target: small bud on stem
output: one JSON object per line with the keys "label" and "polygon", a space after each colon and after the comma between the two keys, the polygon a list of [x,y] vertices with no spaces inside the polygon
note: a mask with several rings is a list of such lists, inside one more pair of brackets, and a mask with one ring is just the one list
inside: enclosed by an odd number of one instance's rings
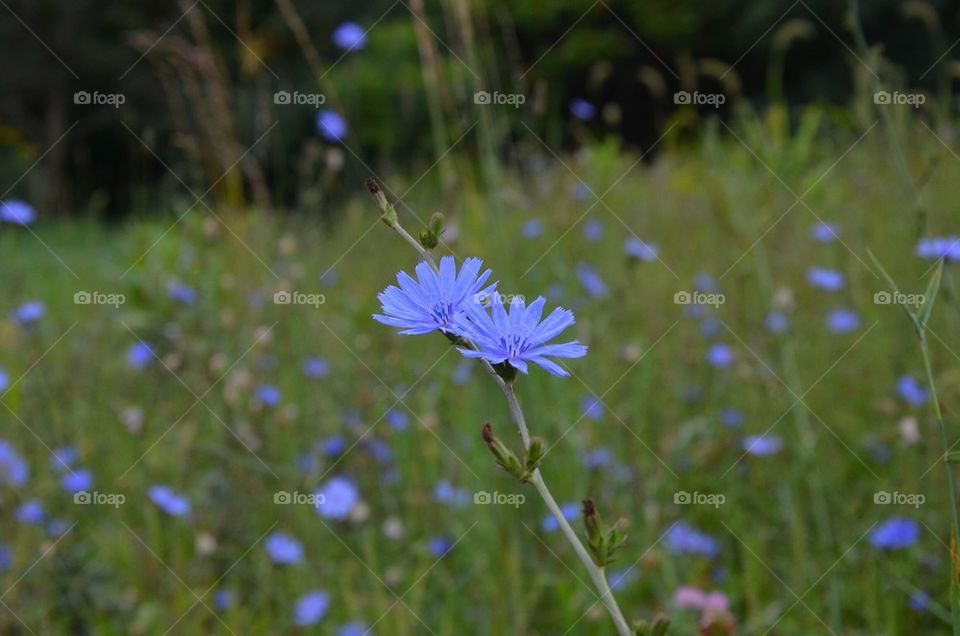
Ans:
{"label": "small bud on stem", "polygon": [[625,518],[619,518],[615,524],[609,529],[605,527],[592,499],[585,499],[583,503],[583,518],[587,536],[587,545],[597,565],[603,567],[613,561],[613,556],[616,551],[625,542],[628,522]]}
{"label": "small bud on stem", "polygon": [[482,436],[484,441],[496,459],[499,466],[513,476],[522,481],[526,481],[526,472],[516,455],[497,438],[493,435],[492,428],[489,422],[484,424],[482,431]]}
{"label": "small bud on stem", "polygon": [[394,228],[399,227],[399,220],[395,209],[393,205],[389,203],[385,194],[376,180],[370,177],[366,182],[367,187],[379,209],[381,213],[380,219],[389,227]]}

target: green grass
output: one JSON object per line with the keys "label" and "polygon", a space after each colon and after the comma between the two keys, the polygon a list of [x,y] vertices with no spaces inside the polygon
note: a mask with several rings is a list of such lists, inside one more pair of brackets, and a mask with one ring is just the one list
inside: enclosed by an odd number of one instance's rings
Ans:
{"label": "green grass", "polygon": [[[2,541],[12,548],[13,566],[0,577],[2,633],[164,634],[228,633],[209,608],[218,589],[230,590],[238,601],[219,618],[236,633],[292,633],[292,606],[310,588],[327,589],[333,603],[317,634],[356,619],[383,634],[564,634],[608,634],[612,630],[573,554],[559,534],[539,531],[546,509],[532,491],[499,473],[479,437],[482,422],[491,421],[499,436],[518,445],[500,394],[477,366],[464,386],[451,382],[461,358],[441,337],[405,338],[372,321],[377,292],[415,262],[413,252],[378,222],[372,204],[362,197],[346,207],[333,229],[307,218],[223,213],[229,231],[200,212],[108,228],[81,223],[42,223],[31,233],[0,227],[4,277],[0,316],[29,299],[43,299],[49,315],[31,329],[0,322],[0,367],[22,380],[4,399],[3,434],[31,464],[30,482],[20,490],[2,487]],[[908,608],[910,589],[922,589],[949,608],[948,498],[932,411],[907,408],[895,394],[898,376],[923,372],[913,333],[899,309],[872,302],[885,285],[869,268],[868,247],[907,291],[922,292],[929,263],[912,256],[919,231],[879,130],[814,134],[804,140],[758,120],[736,129],[744,145],[722,129],[689,148],[670,138],[667,150],[652,166],[602,144],[534,173],[509,177],[490,195],[465,185],[450,215],[457,237],[447,247],[458,256],[479,255],[494,269],[504,292],[547,297],[577,312],[576,336],[591,346],[589,356],[569,364],[576,377],[558,379],[536,370],[517,386],[532,432],[554,445],[545,462],[544,477],[561,503],[593,496],[607,519],[629,518],[630,538],[613,570],[634,566],[635,578],[617,594],[628,617],[673,613],[676,634],[696,634],[696,616],[672,610],[675,587],[689,584],[728,594],[742,633],[811,634],[886,634],[947,633],[942,618]],[[953,428],[960,387],[956,273],[948,267],[930,341],[949,433]],[[323,478],[340,472],[358,480],[365,506],[352,522],[323,521],[307,506],[274,506],[275,491],[312,492]],[[75,505],[50,469],[48,448],[76,445],[98,491],[126,495],[120,508]],[[702,271],[717,279],[727,301],[716,311],[718,335],[709,339],[672,299]],[[955,190],[960,163],[946,154],[926,188],[931,235],[956,233]],[[326,437],[342,433],[352,445],[366,430],[393,450],[391,465],[378,464],[362,442],[336,463],[323,457],[305,472],[299,458]],[[888,554],[872,549],[866,535],[875,523],[896,514],[924,523],[918,546]],[[717,559],[670,555],[660,537],[679,518],[713,535],[722,547]],[[465,491],[525,492],[525,505],[451,508],[433,501],[433,487],[444,479]],[[75,526],[60,541],[13,520],[10,510],[26,498],[40,498],[51,515]],[[303,541],[308,560],[296,566],[272,566],[260,540],[270,529],[282,529]],[[167,517],[146,499],[146,488],[160,482],[189,495],[194,511],[187,519]],[[741,437],[771,428],[786,444],[774,458],[742,457]],[[849,284],[834,294],[812,289],[804,278],[812,264],[841,270]],[[607,299],[591,300],[581,290],[574,270],[581,261],[595,267],[611,288]],[[138,336],[154,344],[164,364],[132,372],[124,354]],[[633,234],[660,247],[662,262],[630,263],[623,254],[622,240]],[[862,327],[850,335],[825,330],[825,313],[841,306],[858,310]],[[776,298],[791,298],[789,335],[773,337],[762,326]],[[425,221],[439,203],[427,178],[404,201]],[[284,288],[326,295],[320,308],[273,304],[273,293]],[[704,359],[713,339],[733,346],[738,360],[728,371],[714,370]],[[676,491],[721,493],[727,502],[719,508],[674,505]],[[120,309],[73,304],[79,290],[126,294]],[[842,227],[842,243],[816,244],[806,236],[818,216]],[[873,504],[880,490],[925,494],[920,509]],[[910,131],[916,161],[945,149],[918,123]],[[194,307],[174,304],[164,290],[170,280],[181,280],[200,292]],[[260,382],[280,387],[283,406],[263,410],[250,396]],[[600,446],[613,450],[616,465],[588,472],[579,456]],[[330,377],[307,380],[299,366],[313,354],[331,362]],[[581,400],[593,392],[608,406],[599,422],[580,418]],[[908,446],[897,431],[902,418],[917,417],[921,441]],[[427,553],[429,539],[461,540],[440,563]],[[391,407],[410,415],[409,429],[394,432],[382,418]],[[603,239],[589,244],[581,234],[586,217],[604,223]],[[541,238],[523,239],[518,229],[531,216],[545,221]],[[143,428],[133,433],[122,422],[127,408],[143,409]],[[574,173],[605,200],[573,197]],[[719,422],[726,407],[745,413],[741,431]],[[384,524],[402,524],[402,539],[386,538]],[[421,226],[403,206],[400,219],[413,231]],[[386,184],[402,193],[414,180]],[[332,267],[336,282],[319,280]]]}

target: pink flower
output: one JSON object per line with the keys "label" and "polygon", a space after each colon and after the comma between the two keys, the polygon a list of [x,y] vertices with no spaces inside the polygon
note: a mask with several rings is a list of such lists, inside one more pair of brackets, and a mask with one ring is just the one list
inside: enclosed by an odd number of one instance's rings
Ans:
{"label": "pink flower", "polygon": [[703,591],[691,586],[681,586],[675,591],[674,602],[679,609],[701,609],[705,607],[708,597]]}

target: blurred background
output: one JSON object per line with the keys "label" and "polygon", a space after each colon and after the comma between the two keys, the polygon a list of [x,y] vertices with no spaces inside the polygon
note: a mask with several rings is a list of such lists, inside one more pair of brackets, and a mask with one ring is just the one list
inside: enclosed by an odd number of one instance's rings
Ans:
{"label": "blurred background", "polygon": [[[481,256],[505,292],[570,308],[579,320],[568,333],[591,347],[562,380],[535,369],[517,385],[531,428],[547,442],[544,476],[577,530],[582,499],[593,497],[605,518],[629,520],[629,540],[608,575],[628,618],[670,614],[673,634],[950,634],[950,496],[942,457],[954,442],[960,403],[958,153],[960,4],[925,0],[714,2],[647,0],[314,2],[267,0],[102,3],[0,0],[0,263],[0,634],[613,634],[613,629],[577,560],[534,492],[498,471],[479,436],[485,420],[511,445],[519,445],[496,387],[442,338],[401,336],[372,320],[379,292],[418,262],[415,252],[382,224],[363,183],[376,178],[415,237],[438,211],[447,217],[436,255]],[[935,395],[908,315],[930,299],[938,259],[947,261],[928,333]],[[947,441],[939,439],[935,402],[943,408]]]}

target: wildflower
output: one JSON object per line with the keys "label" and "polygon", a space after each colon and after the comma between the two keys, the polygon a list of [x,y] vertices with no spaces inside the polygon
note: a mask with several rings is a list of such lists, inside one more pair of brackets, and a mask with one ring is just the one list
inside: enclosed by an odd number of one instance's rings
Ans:
{"label": "wildflower", "polygon": [[952,236],[948,237],[921,239],[916,246],[916,256],[929,260],[937,260],[956,261],[960,260],[960,237]]}
{"label": "wildflower", "polygon": [[172,282],[167,287],[167,294],[171,299],[184,305],[193,305],[196,301],[198,297],[196,290],[180,282]]}
{"label": "wildflower", "polygon": [[833,292],[838,291],[844,287],[845,281],[844,275],[840,271],[817,267],[811,267],[807,273],[807,279],[810,284],[815,287],[826,291]]}
{"label": "wildflower", "polygon": [[591,470],[600,468],[608,465],[613,461],[614,457],[613,452],[608,448],[604,447],[600,447],[584,454],[582,459],[585,466]]}
{"label": "wildflower", "polygon": [[427,544],[427,552],[433,557],[439,559],[444,557],[453,549],[454,545],[450,539],[443,537],[434,537],[429,540]]}
{"label": "wildflower", "polygon": [[732,428],[738,428],[742,426],[744,422],[744,417],[742,412],[733,408],[727,408],[722,411],[720,418],[722,423],[726,426]]}
{"label": "wildflower", "polygon": [[58,472],[62,472],[72,467],[79,457],[78,451],[74,447],[67,446],[55,449],[52,454],[49,461],[51,469]]}
{"label": "wildflower", "polygon": [[538,219],[529,219],[522,225],[521,232],[522,236],[525,238],[531,239],[539,237],[543,231],[543,222]]}
{"label": "wildflower", "polygon": [[603,405],[599,399],[592,395],[586,395],[582,398],[580,408],[584,417],[590,420],[597,421],[603,417],[605,409]]}
{"label": "wildflower", "polygon": [[317,379],[326,377],[329,373],[329,364],[325,359],[317,357],[312,357],[304,360],[302,367],[303,373],[308,377]]}
{"label": "wildflower", "polygon": [[6,391],[10,385],[10,381],[8,373],[2,369],[0,369],[0,392]]}
{"label": "wildflower", "polygon": [[77,469],[79,470],[69,472],[61,477],[61,484],[66,491],[73,494],[83,491],[88,491],[92,487],[94,482],[92,473],[87,469]]}
{"label": "wildflower", "polygon": [[296,625],[301,627],[314,625],[324,618],[327,612],[330,601],[328,594],[321,590],[313,590],[300,597],[296,604],[294,612],[294,621]]}
{"label": "wildflower", "polygon": [[346,439],[341,435],[335,435],[323,441],[321,445],[322,451],[325,455],[333,457],[341,454],[346,451],[347,445]]}
{"label": "wildflower", "polygon": [[70,527],[63,519],[53,519],[48,524],[46,530],[48,537],[59,539],[69,531]]}
{"label": "wildflower", "polygon": [[336,632],[336,636],[366,636],[372,633],[371,628],[360,622],[352,622],[339,627]]}
{"label": "wildflower", "polygon": [[188,499],[184,496],[178,494],[168,487],[161,485],[155,485],[148,488],[148,496],[153,503],[160,509],[167,514],[178,517],[183,516],[189,513],[191,509],[191,505]]}
{"label": "wildflower", "polygon": [[127,362],[129,366],[138,369],[142,369],[152,362],[155,356],[153,348],[148,344],[142,341],[132,344],[127,353]]}
{"label": "wildflower", "polygon": [[760,457],[764,457],[772,455],[781,451],[783,447],[783,441],[780,437],[772,435],[765,434],[760,436],[751,435],[744,438],[743,445],[745,452]]}
{"label": "wildflower", "polygon": [[341,520],[346,518],[354,507],[359,501],[360,495],[356,486],[350,479],[340,476],[336,476],[327,481],[325,485],[316,492],[316,507],[318,514],[322,517],[329,519]]}
{"label": "wildflower", "polygon": [[917,612],[924,612],[929,610],[932,600],[928,593],[924,591],[918,591],[910,596],[909,605],[911,609]]}
{"label": "wildflower", "polygon": [[12,549],[7,545],[0,545],[0,573],[4,573],[8,571],[12,565],[13,557]]}
{"label": "wildflower", "polygon": [[43,522],[44,514],[43,504],[38,500],[32,499],[26,501],[17,508],[15,512],[15,517],[17,521],[30,525],[38,525]]}
{"label": "wildflower", "polygon": [[409,419],[406,412],[395,409],[390,409],[385,415],[385,419],[391,428],[396,431],[400,431],[406,429],[409,423]]}
{"label": "wildflower", "polygon": [[216,609],[222,612],[228,610],[233,605],[235,600],[232,591],[221,589],[214,594],[213,602]]}
{"label": "wildflower", "polygon": [[358,24],[351,21],[340,24],[334,31],[332,37],[334,44],[339,48],[345,51],[360,50],[364,48],[367,38],[365,30]]}
{"label": "wildflower", "polygon": [[735,357],[732,349],[726,344],[718,343],[711,346],[708,350],[707,355],[707,359],[710,364],[717,368],[728,368],[734,361]]}
{"label": "wildflower", "polygon": [[637,574],[635,569],[631,567],[609,572],[609,583],[612,591],[617,592],[621,591],[637,579]]}
{"label": "wildflower", "polygon": [[318,130],[327,141],[334,143],[342,142],[347,135],[348,129],[345,119],[337,112],[330,110],[324,110],[317,114],[316,122]]}
{"label": "wildflower", "polygon": [[299,541],[290,535],[283,532],[278,531],[272,533],[264,542],[265,549],[273,562],[277,564],[293,564],[300,563],[303,559],[303,546]]}
{"label": "wildflower", "polygon": [[645,262],[656,260],[658,256],[658,248],[635,237],[628,237],[624,242],[623,248],[627,256],[633,259]]}
{"label": "wildflower", "polygon": [[0,201],[0,223],[8,223],[16,225],[25,226],[32,224],[36,218],[36,214],[32,206],[21,200],[10,199],[12,200]]}
{"label": "wildflower", "polygon": [[909,375],[904,375],[898,381],[897,386],[897,390],[900,396],[911,406],[917,407],[921,406],[927,402],[929,398],[927,390],[922,387],[915,378]]}
{"label": "wildflower", "polygon": [[911,519],[899,517],[892,517],[872,530],[869,537],[871,543],[876,549],[888,550],[906,548],[912,546],[919,540],[920,532],[919,524]]}
{"label": "wildflower", "polygon": [[719,553],[719,548],[716,540],[708,535],[697,530],[683,521],[678,521],[668,530],[665,536],[665,544],[670,552],[676,554],[696,554],[713,557]]}
{"label": "wildflower", "polygon": [[775,311],[769,313],[764,320],[764,326],[769,333],[778,334],[784,333],[789,330],[789,319],[785,313]]}
{"label": "wildflower", "polygon": [[570,111],[573,116],[582,121],[587,121],[591,120],[596,116],[597,110],[594,105],[582,98],[575,98],[570,101],[569,106]]}
{"label": "wildflower", "polygon": [[46,314],[46,307],[44,303],[40,301],[28,301],[15,309],[12,315],[13,321],[21,325],[26,325],[40,320]]}
{"label": "wildflower", "polygon": [[397,277],[399,287],[391,285],[378,295],[384,315],[376,314],[372,317],[379,322],[403,329],[400,333],[406,335],[416,335],[439,331],[448,334],[460,335],[454,323],[468,305],[479,306],[477,299],[494,291],[498,283],[494,283],[484,288],[483,286],[492,273],[489,269],[481,273],[482,260],[477,258],[465,258],[458,275],[453,257],[447,255],[441,259],[438,274],[425,262],[419,263],[415,269],[417,281],[401,270]]}
{"label": "wildflower", "polygon": [[541,316],[546,300],[540,296],[527,308],[522,297],[515,296],[511,303],[509,313],[505,310],[502,299],[497,295],[492,298],[490,314],[480,305],[475,303],[468,306],[467,313],[456,322],[462,333],[477,346],[477,350],[460,348],[461,353],[467,357],[482,358],[492,364],[507,363],[513,368],[527,374],[529,363],[537,364],[555,376],[566,376],[570,374],[547,357],[578,358],[586,355],[587,347],[575,341],[559,344],[544,344],[575,323],[573,312],[557,307],[541,323]]}
{"label": "wildflower", "polygon": [[282,398],[282,394],[278,388],[272,385],[262,384],[256,388],[255,393],[256,399],[265,406],[270,407],[277,406],[280,402]]}
{"label": "wildflower", "polygon": [[852,310],[844,309],[839,309],[829,312],[826,323],[828,330],[834,333],[843,334],[852,332],[859,328],[860,324],[860,320],[858,314]]}
{"label": "wildflower", "polygon": [[577,201],[584,201],[590,198],[591,194],[591,190],[588,185],[580,181],[578,181],[570,187],[570,196]]}
{"label": "wildflower", "polygon": [[[572,521],[578,518],[582,507],[577,503],[564,503],[560,507],[562,516],[568,521]],[[559,529],[559,523],[552,514],[545,517],[541,523],[541,529],[545,532],[553,532]]]}
{"label": "wildflower", "polygon": [[594,298],[602,298],[608,296],[608,288],[606,284],[596,271],[590,266],[585,263],[579,263],[576,268],[577,276],[582,286],[589,295]]}
{"label": "wildflower", "polygon": [[434,497],[435,501],[457,508],[463,508],[471,502],[470,493],[463,489],[456,488],[447,481],[439,481],[434,488]]}
{"label": "wildflower", "polygon": [[840,233],[839,229],[835,224],[823,221],[819,221],[810,228],[809,234],[810,238],[817,242],[824,243],[832,242],[838,238]]}
{"label": "wildflower", "polygon": [[593,243],[597,242],[603,237],[603,225],[598,221],[594,219],[589,219],[584,225],[583,230],[583,234],[587,241]]}

